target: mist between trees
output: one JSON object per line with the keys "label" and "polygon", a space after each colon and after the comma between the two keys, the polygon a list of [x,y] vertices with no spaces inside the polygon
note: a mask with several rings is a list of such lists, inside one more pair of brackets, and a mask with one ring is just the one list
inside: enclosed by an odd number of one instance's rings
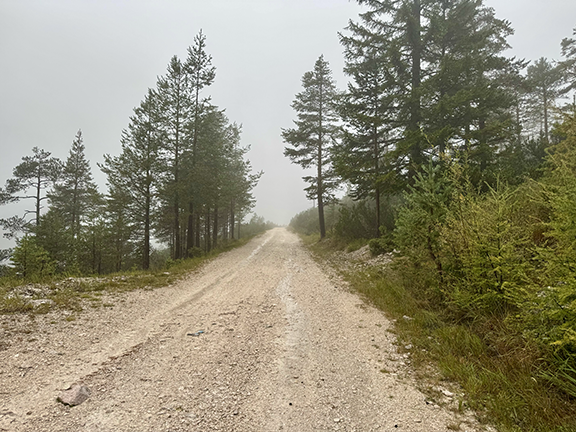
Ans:
{"label": "mist between trees", "polygon": [[[493,9],[483,6],[482,1],[392,0],[358,0],[367,9],[340,34],[349,83],[345,92],[336,90],[327,60],[321,56],[311,71],[304,74],[301,88],[292,105],[297,117],[292,128],[283,130],[286,157],[315,173],[306,177],[308,198],[316,200],[317,206],[292,218],[291,227],[304,234],[330,238],[331,244],[368,244],[374,254],[394,251],[395,264],[378,277],[397,282],[396,293],[405,290],[428,312],[432,311],[442,321],[467,329],[481,345],[486,362],[471,360],[471,370],[489,369],[510,379],[499,386],[520,385],[513,402],[496,399],[493,392],[479,403],[501,413],[499,420],[511,430],[549,430],[553,427],[573,425],[575,406],[565,401],[576,396],[576,172],[576,37],[561,40],[561,60],[540,59],[532,63],[504,56],[513,30],[508,22],[497,18]],[[538,384],[512,383],[514,373]],[[338,188],[347,190],[345,199],[334,199]],[[462,383],[479,381],[463,373]]]}
{"label": "mist between trees", "polygon": [[[0,191],[0,203],[4,204],[27,199],[35,205],[26,215],[0,220],[6,238],[17,239],[15,251],[3,251],[0,259],[5,260],[11,257],[14,268],[4,267],[4,271],[24,278],[48,276],[56,273],[73,274],[100,274],[134,268],[148,269],[152,266],[158,267],[168,259],[176,260],[206,253],[219,244],[239,238],[243,220],[254,205],[252,191],[262,173],[252,173],[250,163],[244,158],[248,149],[240,144],[241,127],[228,121],[223,111],[212,104],[205,92],[215,79],[215,69],[206,50],[206,37],[201,31],[195,38],[185,62],[173,56],[164,75],[159,78],[155,88],[149,90],[130,118],[128,126],[122,133],[120,155],[106,155],[99,167],[107,176],[107,194],[100,193],[93,181],[89,164],[85,157],[81,130],[75,137],[68,158],[64,163],[50,156],[50,152],[34,147],[32,156],[25,156],[13,172],[13,176]],[[248,227],[251,233],[270,226],[255,216]],[[169,245],[165,251],[161,245]]]}

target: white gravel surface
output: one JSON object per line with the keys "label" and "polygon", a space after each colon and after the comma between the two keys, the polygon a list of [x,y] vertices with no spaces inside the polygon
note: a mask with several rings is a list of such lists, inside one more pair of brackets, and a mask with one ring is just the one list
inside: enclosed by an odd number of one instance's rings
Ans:
{"label": "white gravel surface", "polygon": [[[387,318],[327,276],[312,259],[295,235],[280,227],[264,234],[245,246],[220,256],[175,286],[114,296],[105,300],[115,306],[84,311],[70,322],[55,314],[32,316],[0,316],[0,430],[11,431],[295,431],[468,431],[483,430],[466,415],[429,401],[413,381],[407,356],[397,351]],[[59,394],[75,382],[88,386],[92,396],[80,406],[68,407],[55,401]]]}

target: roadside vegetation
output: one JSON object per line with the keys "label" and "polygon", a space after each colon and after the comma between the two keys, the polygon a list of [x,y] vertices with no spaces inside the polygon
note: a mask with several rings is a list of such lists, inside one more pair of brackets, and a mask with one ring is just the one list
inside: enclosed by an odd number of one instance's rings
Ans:
{"label": "roadside vegetation", "polygon": [[[467,163],[447,158],[431,162],[419,172],[413,184],[404,193],[389,200],[382,212],[391,216],[392,228],[382,225],[380,237],[369,240],[369,222],[375,215],[374,202],[345,200],[334,206],[335,218],[330,220],[327,238],[320,242],[319,230],[314,228],[315,208],[300,214],[292,219],[291,227],[304,236],[305,241],[320,258],[332,263],[355,289],[394,320],[400,349],[409,344],[412,359],[424,378],[430,376],[428,365],[433,364],[440,373],[439,379],[458,383],[465,395],[462,404],[478,411],[483,421],[496,424],[501,431],[576,431],[576,271],[576,252],[574,248],[576,204],[576,116],[570,115],[557,125],[557,131],[566,131],[559,143],[548,148],[538,179],[527,178],[517,186],[505,181],[504,169],[494,184],[480,188],[471,183]],[[343,265],[337,257],[364,245],[375,255],[388,254],[391,263],[384,265],[360,266]]]}
{"label": "roadside vegetation", "polygon": [[247,244],[253,236],[271,228],[271,224],[256,222],[245,226],[251,234],[240,239],[220,244],[217,248],[196,257],[177,260],[170,260],[168,250],[164,255],[164,259],[158,258],[151,270],[134,270],[98,276],[71,276],[63,275],[41,276],[37,275],[24,279],[12,272],[0,279],[0,314],[43,314],[57,310],[80,312],[85,308],[110,307],[114,305],[103,300],[106,295],[138,290],[150,290],[174,284],[202,266],[207,261],[212,259],[222,253]]}
{"label": "roadside vegetation", "polygon": [[[317,208],[295,215],[290,226],[311,241],[310,248],[333,261],[353,287],[394,318],[401,346],[411,346],[412,356],[426,377],[430,363],[447,379],[463,387],[465,403],[478,411],[485,421],[496,424],[501,431],[576,431],[576,95],[576,37],[561,40],[561,60],[540,59],[532,62],[507,57],[508,38],[513,32],[510,22],[497,18],[495,10],[478,1],[422,1],[358,0],[366,8],[340,35],[349,82],[345,91],[335,93],[327,60],[320,56],[313,70],[303,75],[302,88],[292,103],[296,116],[293,129],[283,130],[286,157],[306,168],[314,168],[317,175],[304,177],[308,199],[317,200]],[[373,265],[344,265],[335,250],[350,252],[366,246],[373,255],[388,254],[387,260],[373,260]]]}

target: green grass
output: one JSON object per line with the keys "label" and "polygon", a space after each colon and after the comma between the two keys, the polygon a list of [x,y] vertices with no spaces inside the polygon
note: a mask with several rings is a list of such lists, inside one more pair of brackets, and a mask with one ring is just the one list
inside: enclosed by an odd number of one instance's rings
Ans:
{"label": "green grass", "polygon": [[346,249],[347,252],[352,252],[356,251],[360,249],[368,244],[368,240],[366,239],[357,239],[347,244]]}
{"label": "green grass", "polygon": [[150,290],[170,285],[182,279],[211,259],[222,253],[247,244],[252,238],[243,238],[220,247],[201,257],[180,260],[171,262],[167,268],[155,271],[134,271],[124,272],[102,276],[74,278],[55,277],[34,282],[44,287],[45,294],[36,297],[51,301],[35,306],[17,292],[22,286],[32,282],[10,277],[0,278],[0,314],[16,314],[27,313],[42,314],[58,309],[73,311],[77,313],[81,312],[84,306],[93,307],[114,307],[111,303],[102,304],[101,297],[103,293],[119,293],[141,289]]}
{"label": "green grass", "polygon": [[[460,406],[468,406],[476,411],[481,422],[495,425],[502,432],[563,432],[576,431],[576,400],[568,396],[553,382],[554,378],[564,382],[568,380],[544,365],[541,348],[527,341],[519,329],[502,317],[497,316],[465,321],[452,316],[449,311],[434,302],[435,294],[430,288],[433,283],[425,278],[426,272],[409,269],[400,261],[391,268],[373,268],[361,270],[350,270],[335,261],[335,266],[354,289],[394,321],[394,331],[398,338],[400,347],[411,343],[411,358],[425,390],[427,382],[430,387],[442,381],[449,381],[462,387],[465,397]],[[329,263],[333,260],[332,255],[336,248],[329,242],[307,242],[318,260]],[[436,378],[430,373],[430,365],[438,372]],[[571,371],[565,371],[566,376],[574,376]]]}

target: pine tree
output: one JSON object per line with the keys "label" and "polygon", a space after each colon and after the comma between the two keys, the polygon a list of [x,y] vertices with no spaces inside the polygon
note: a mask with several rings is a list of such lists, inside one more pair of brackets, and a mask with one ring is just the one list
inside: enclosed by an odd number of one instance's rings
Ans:
{"label": "pine tree", "polygon": [[529,87],[529,93],[532,97],[531,112],[539,127],[539,132],[543,137],[546,144],[550,144],[550,112],[561,93],[561,88],[563,76],[562,71],[559,67],[555,66],[545,58],[541,58],[527,68],[527,79]]}
{"label": "pine tree", "polygon": [[[192,97],[192,117],[187,127],[191,129],[192,141],[190,168],[193,171],[196,165],[198,156],[198,141],[201,113],[207,101],[200,99],[200,94],[203,89],[211,85],[215,78],[215,67],[212,66],[212,57],[206,53],[206,37],[201,30],[194,40],[194,45],[188,48],[188,56],[185,64],[185,68],[190,77],[190,82]],[[187,244],[186,251],[190,250],[194,245],[198,247],[200,245],[195,243],[196,237],[194,231],[198,216],[195,212],[194,207],[194,202],[196,199],[195,183],[190,183],[190,191],[188,220],[187,239]]]}
{"label": "pine tree", "polygon": [[[208,251],[212,248],[213,239],[210,233],[214,231],[210,225],[212,220],[211,211],[217,210],[219,203],[222,178],[225,168],[225,151],[226,144],[225,130],[228,120],[222,111],[212,105],[206,105],[199,116],[197,124],[198,128],[196,139],[196,149],[188,160],[187,172],[189,172],[188,183],[194,187],[193,197],[196,210],[194,223],[195,229],[194,247],[200,247],[200,238],[204,239],[204,250]],[[204,221],[204,230],[199,229],[202,214]]]}
{"label": "pine tree", "polygon": [[574,38],[564,38],[561,43],[562,55],[565,61],[561,62],[561,67],[565,74],[566,86],[563,90],[564,94],[565,93],[571,90],[576,90],[576,27],[573,31]]}
{"label": "pine tree", "polygon": [[105,202],[102,196],[95,195],[86,215],[86,220],[79,241],[80,245],[79,256],[80,267],[83,274],[101,274],[113,271],[113,268],[106,268],[106,260],[110,255],[112,247],[109,235],[110,230],[106,212]]}
{"label": "pine tree", "polygon": [[[58,180],[61,170],[61,162],[57,159],[49,156],[52,154],[35,146],[32,150],[33,155],[23,157],[22,162],[13,169],[13,178],[7,180],[5,189],[2,193],[2,202],[5,203],[18,201],[24,199],[31,199],[35,202],[34,210],[27,210],[26,214],[35,214],[33,221],[36,227],[40,222],[41,211],[43,207],[42,203],[49,198],[45,192]],[[0,223],[4,228],[12,232],[27,225],[25,217],[18,221],[14,218],[1,220]]]}
{"label": "pine tree", "polygon": [[40,224],[34,231],[36,238],[36,243],[46,251],[54,262],[56,271],[60,273],[65,272],[69,274],[75,274],[79,273],[78,253],[77,240],[73,238],[65,219],[60,213],[51,208],[42,216]]}
{"label": "pine tree", "polygon": [[316,175],[302,177],[309,185],[306,189],[308,199],[317,199],[321,238],[325,237],[326,233],[324,215],[324,203],[331,198],[337,184],[332,165],[332,158],[331,149],[338,135],[337,118],[337,112],[338,94],[327,63],[321,55],[316,62],[313,71],[306,72],[302,79],[303,91],[297,94],[292,106],[297,113],[296,128],[282,130],[282,136],[287,146],[284,153],[291,161],[300,165],[305,169],[315,167]]}
{"label": "pine tree", "polygon": [[121,219],[121,212],[120,202],[124,202],[127,211],[136,236],[140,245],[142,269],[150,269],[150,260],[152,224],[152,217],[158,206],[158,192],[160,172],[159,147],[162,135],[158,123],[158,115],[157,95],[153,90],[149,90],[147,96],[135,110],[127,130],[124,130],[121,138],[122,152],[118,157],[105,156],[105,163],[99,166],[107,176],[109,188],[109,204],[115,208],[115,220]]}
{"label": "pine tree", "polygon": [[17,245],[14,250],[11,259],[13,263],[16,274],[25,279],[32,277],[45,277],[54,273],[54,264],[49,255],[42,247],[38,245],[34,236],[26,235],[22,239],[18,240]]}
{"label": "pine tree", "polygon": [[378,34],[371,33],[366,24],[366,17],[362,17],[364,23],[350,22],[348,27],[349,35],[340,35],[340,40],[345,49],[346,66],[344,70],[352,79],[340,105],[340,114],[345,124],[343,138],[341,144],[335,147],[335,171],[353,186],[349,194],[355,199],[374,198],[376,203],[376,223],[374,233],[377,238],[380,234],[379,228],[381,224],[380,199],[384,189],[392,190],[393,171],[386,167],[385,157],[393,147],[396,141],[394,137],[394,101],[397,88],[386,71],[390,66],[380,47],[382,43]]}
{"label": "pine tree", "polygon": [[428,155],[443,153],[449,145],[470,148],[470,159],[477,167],[479,179],[493,164],[498,148],[510,135],[511,126],[510,109],[514,101],[504,84],[511,73],[517,70],[518,65],[502,56],[502,52],[507,48],[506,37],[512,33],[509,23],[495,18],[493,10],[483,6],[481,0],[455,0],[451,1],[421,0],[398,1],[394,0],[358,0],[369,9],[361,15],[362,23],[348,27],[354,32],[351,38],[358,40],[368,40],[383,61],[381,68],[385,73],[389,92],[392,96],[392,118],[388,120],[390,138],[396,140],[390,158],[398,177],[411,183]]}
{"label": "pine tree", "polygon": [[[141,240],[142,225],[137,215],[132,212],[135,203],[129,189],[122,188],[115,185],[110,185],[105,205],[105,209],[107,229],[104,234],[109,251],[107,262],[110,262],[111,270],[117,272],[130,268],[130,258],[136,253],[140,259],[138,261],[144,270],[148,270],[150,266],[150,239]],[[144,231],[149,230],[149,226],[144,225]]]}
{"label": "pine tree", "polygon": [[164,166],[164,172],[162,188],[162,193],[165,203],[165,212],[171,215],[171,223],[170,232],[173,258],[178,259],[183,256],[182,243],[181,216],[183,212],[182,205],[185,194],[185,177],[182,170],[182,161],[184,154],[190,150],[190,138],[187,128],[187,124],[192,116],[191,95],[190,90],[189,77],[183,64],[175,55],[170,61],[166,75],[159,78],[157,85],[158,99],[159,103],[157,112],[161,113],[160,126],[163,135],[160,144],[161,156]]}
{"label": "pine tree", "polygon": [[393,104],[396,108],[396,116],[391,124],[395,129],[396,143],[396,171],[412,178],[425,159],[424,152],[425,142],[420,131],[423,118],[422,105],[422,78],[427,75],[424,45],[424,35],[427,29],[423,22],[423,16],[429,6],[430,0],[411,0],[407,1],[389,0],[357,0],[362,5],[368,6],[369,10],[361,15],[363,31],[373,40],[381,58],[387,58],[386,71],[396,96]]}
{"label": "pine tree", "polygon": [[513,121],[514,94],[509,84],[518,73],[519,68],[524,66],[523,62],[506,58],[501,54],[509,47],[507,39],[513,32],[509,22],[496,18],[493,9],[484,6],[482,0],[459,0],[450,2],[435,2],[429,11],[429,29],[427,37],[432,41],[429,45],[430,78],[426,80],[424,92],[427,108],[428,124],[423,127],[427,137],[438,153],[443,154],[446,146],[467,149],[469,163],[475,183],[494,182],[498,152],[505,143],[514,138],[516,132]]}
{"label": "pine tree", "polygon": [[77,238],[80,232],[82,219],[89,209],[90,204],[94,195],[98,194],[92,175],[89,163],[85,156],[85,147],[83,143],[82,132],[79,130],[76,135],[61,175],[61,179],[54,185],[54,189],[49,195],[52,208],[62,216],[65,223],[73,238]]}

